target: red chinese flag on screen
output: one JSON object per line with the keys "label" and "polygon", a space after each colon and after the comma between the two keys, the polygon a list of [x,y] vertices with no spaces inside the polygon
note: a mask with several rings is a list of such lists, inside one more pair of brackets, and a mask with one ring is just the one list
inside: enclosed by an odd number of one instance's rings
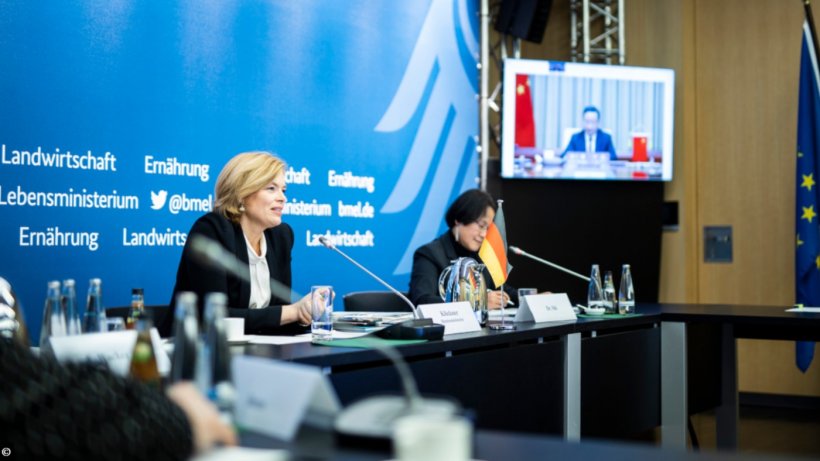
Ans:
{"label": "red chinese flag on screen", "polygon": [[633,137],[633,153],[632,162],[644,162],[648,161],[647,148],[647,136],[644,134],[634,134]]}
{"label": "red chinese flag on screen", "polygon": [[498,288],[506,282],[509,272],[512,268],[507,259],[507,250],[506,233],[502,208],[500,206],[493,222],[489,227],[486,236],[479,250],[479,256],[490,274],[496,288]]}
{"label": "red chinese flag on screen", "polygon": [[522,74],[516,75],[516,94],[515,145],[522,147],[535,147],[535,133],[533,107],[528,75]]}

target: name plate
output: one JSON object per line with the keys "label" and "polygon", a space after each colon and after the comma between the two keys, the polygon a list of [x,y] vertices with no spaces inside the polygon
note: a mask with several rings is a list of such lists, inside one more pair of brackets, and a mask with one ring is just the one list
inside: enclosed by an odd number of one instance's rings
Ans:
{"label": "name plate", "polygon": [[519,300],[519,308],[515,317],[515,322],[539,322],[562,321],[568,321],[577,319],[568,297],[565,293],[558,293],[556,294],[549,294],[527,295]]}
{"label": "name plate", "polygon": [[[84,334],[49,338],[50,346],[59,362],[81,362],[86,361],[105,362],[114,373],[123,376],[129,375],[131,357],[136,341],[137,334],[135,330]],[[170,360],[162,345],[162,341],[155,327],[151,332],[152,343],[159,373],[165,377],[170,371]]]}
{"label": "name plate", "polygon": [[250,356],[235,356],[232,361],[232,372],[237,394],[235,409],[235,417],[238,425],[284,441],[292,441],[302,423],[328,430],[341,407],[335,392],[318,367],[297,364]]}
{"label": "name plate", "polygon": [[480,331],[481,327],[476,318],[473,310],[467,300],[462,302],[429,304],[421,305],[418,307],[425,318],[431,318],[434,323],[443,324],[445,328],[444,335]]}

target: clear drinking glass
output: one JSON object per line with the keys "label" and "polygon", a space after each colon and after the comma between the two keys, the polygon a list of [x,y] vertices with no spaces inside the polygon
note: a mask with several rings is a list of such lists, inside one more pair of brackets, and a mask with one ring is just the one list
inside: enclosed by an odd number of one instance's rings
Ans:
{"label": "clear drinking glass", "polygon": [[105,332],[120,331],[125,329],[125,320],[120,317],[113,317],[109,318],[105,318],[104,321],[105,328],[103,331]]}
{"label": "clear drinking glass", "polygon": [[519,305],[520,305],[522,301],[524,296],[535,295],[537,294],[537,289],[535,288],[519,288],[517,291],[519,299]]}
{"label": "clear drinking glass", "polygon": [[311,333],[312,341],[327,341],[332,339],[332,323],[333,301],[335,295],[332,286],[321,285],[311,287],[311,294],[310,298],[311,302],[312,319],[311,324]]}

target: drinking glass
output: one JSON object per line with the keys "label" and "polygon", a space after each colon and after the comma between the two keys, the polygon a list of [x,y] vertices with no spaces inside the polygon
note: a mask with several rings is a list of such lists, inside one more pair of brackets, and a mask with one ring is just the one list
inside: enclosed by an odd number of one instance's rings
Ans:
{"label": "drinking glass", "polygon": [[535,295],[537,294],[537,289],[535,288],[519,288],[517,291],[518,295],[519,303],[518,301],[519,307],[522,303],[524,298],[523,299],[524,296]]}
{"label": "drinking glass", "polygon": [[125,322],[123,318],[119,317],[113,317],[109,318],[104,318],[104,332],[120,331],[125,329]]}
{"label": "drinking glass", "polygon": [[332,323],[333,301],[335,295],[332,286],[324,285],[312,286],[310,295],[312,316],[311,327],[311,335],[312,341],[327,341],[332,339]]}

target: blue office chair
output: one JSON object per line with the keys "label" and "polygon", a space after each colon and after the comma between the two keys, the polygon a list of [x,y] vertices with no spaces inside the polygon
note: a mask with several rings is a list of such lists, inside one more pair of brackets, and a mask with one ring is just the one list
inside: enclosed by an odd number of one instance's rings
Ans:
{"label": "blue office chair", "polygon": [[408,304],[394,293],[389,291],[361,291],[348,293],[343,296],[344,309],[347,311],[388,312],[413,312]]}

